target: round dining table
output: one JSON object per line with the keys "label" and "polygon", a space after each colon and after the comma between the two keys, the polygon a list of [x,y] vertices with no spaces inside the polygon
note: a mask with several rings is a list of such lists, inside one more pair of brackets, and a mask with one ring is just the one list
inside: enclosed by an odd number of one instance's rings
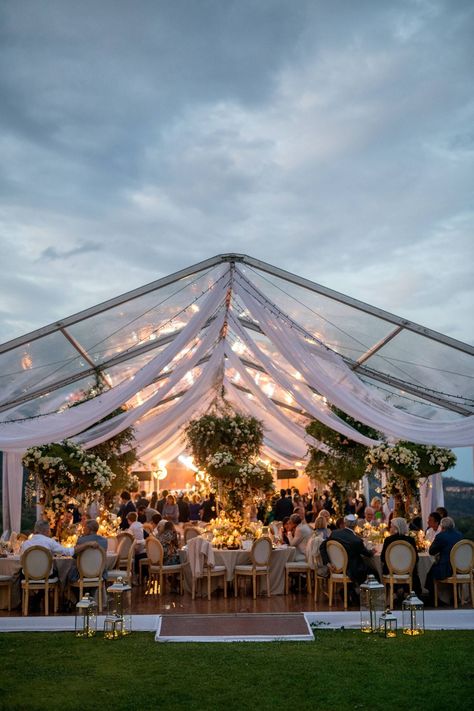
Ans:
{"label": "round dining table", "polygon": [[[285,593],[285,564],[293,560],[296,549],[289,546],[281,546],[272,549],[269,566],[270,591],[271,595],[280,595]],[[231,582],[234,577],[234,571],[236,566],[250,564],[251,560],[250,550],[238,549],[221,549],[213,548],[215,564],[226,568],[226,578],[227,582]],[[185,545],[180,551],[180,561],[185,564],[184,571],[184,578],[185,590],[190,592],[192,587],[192,578],[187,556],[187,548]],[[266,585],[265,576],[261,576],[261,592],[266,591]],[[214,586],[217,581],[213,580]]]}
{"label": "round dining table", "polygon": [[[21,602],[21,585],[20,581],[21,575],[21,555],[8,555],[0,558],[0,575],[5,575],[13,577],[12,600],[12,608],[14,609],[20,606]],[[59,582],[61,593],[65,590],[68,574],[73,564],[74,559],[70,556],[54,556],[53,563]],[[8,592],[6,586],[0,586],[0,610],[8,609]],[[107,552],[106,559],[106,569],[109,570],[114,567],[117,557],[117,553]]]}

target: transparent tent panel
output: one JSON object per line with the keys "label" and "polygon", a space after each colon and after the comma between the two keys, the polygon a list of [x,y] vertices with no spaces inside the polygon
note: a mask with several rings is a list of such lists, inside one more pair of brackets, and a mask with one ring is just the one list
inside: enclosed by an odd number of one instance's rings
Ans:
{"label": "transparent tent panel", "polygon": [[161,346],[131,358],[117,365],[107,368],[103,371],[110,381],[111,385],[114,387],[124,381],[134,377],[138,371],[164,350],[165,346]]}
{"label": "transparent tent panel", "polygon": [[81,370],[89,367],[84,361],[82,357],[61,332],[58,331],[0,354],[0,404],[5,404],[30,391],[47,385],[76,373]]}
{"label": "transparent tent panel", "polygon": [[395,325],[378,317],[364,312],[353,307],[282,279],[273,275],[266,274],[245,266],[242,270],[250,281],[272,302],[310,333],[331,348],[346,355],[352,354],[354,361],[395,329]]}
{"label": "transparent tent panel", "polygon": [[474,399],[474,358],[468,354],[451,347],[410,331],[403,331],[365,362],[366,365],[373,369],[450,396]]}
{"label": "transparent tent panel", "polygon": [[441,406],[418,397],[417,396],[390,385],[377,382],[365,376],[360,376],[361,381],[368,386],[376,391],[379,396],[382,396],[385,401],[398,408],[424,419],[432,421],[459,421],[462,416]]}
{"label": "transparent tent panel", "polygon": [[209,287],[221,273],[213,271],[188,277],[112,308],[68,327],[68,331],[81,345],[95,363],[99,364],[113,356],[182,329],[198,309],[200,303]]}
{"label": "transparent tent panel", "polygon": [[82,398],[97,382],[94,376],[81,379],[76,382],[55,390],[10,409],[0,412],[0,421],[3,422],[13,421],[57,412],[70,406]]}

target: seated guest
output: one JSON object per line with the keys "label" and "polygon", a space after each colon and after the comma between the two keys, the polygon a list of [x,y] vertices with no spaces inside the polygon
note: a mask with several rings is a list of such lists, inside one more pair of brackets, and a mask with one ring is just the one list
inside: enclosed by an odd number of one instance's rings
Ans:
{"label": "seated guest", "polygon": [[287,516],[283,518],[282,522],[282,526],[280,530],[281,543],[284,544],[289,545],[288,532],[290,528],[290,518],[291,517]]}
{"label": "seated guest", "polygon": [[448,517],[448,512],[446,508],[442,506],[440,506],[436,508],[436,512],[440,514],[441,518],[445,518]]}
{"label": "seated guest", "polygon": [[336,520],[335,525],[333,530],[340,530],[344,528],[345,528],[344,519],[343,517],[340,517]]}
{"label": "seated guest", "polygon": [[137,519],[140,523],[145,524],[148,520],[146,514],[146,507],[142,506],[138,506],[137,509]]}
{"label": "seated guest", "polygon": [[409,530],[412,531],[416,532],[424,530],[423,529],[423,524],[421,516],[415,516],[411,521],[409,525]]}
{"label": "seated guest", "polygon": [[158,513],[157,509],[156,509],[150,505],[146,507],[145,512],[146,521],[147,523],[151,523],[153,515]]}
{"label": "seated guest", "polygon": [[370,506],[374,511],[375,526],[384,522],[385,517],[384,512],[384,508],[381,499],[378,497],[373,497],[371,501]]}
{"label": "seated guest", "polygon": [[51,532],[49,522],[41,520],[35,523],[32,537],[23,542],[20,551],[22,553],[29,548],[33,546],[41,546],[50,550],[55,555],[65,555],[72,556],[75,548],[63,546],[51,537]]}
{"label": "seated guest", "polygon": [[355,515],[361,519],[364,518],[364,513],[367,506],[367,502],[365,496],[361,493],[357,499],[356,497]]}
{"label": "seated guest", "polygon": [[175,524],[179,524],[179,508],[173,495],[167,495],[166,502],[163,507],[161,514],[163,518]]}
{"label": "seated guest", "polygon": [[64,539],[72,535],[76,534],[77,528],[74,523],[73,514],[71,510],[66,509],[59,519],[56,529],[56,535],[59,540]]}
{"label": "seated guest", "polygon": [[432,605],[434,602],[434,581],[443,579],[452,575],[453,571],[450,562],[450,554],[453,547],[458,541],[462,540],[462,536],[460,532],[456,530],[454,522],[451,517],[446,517],[441,520],[440,525],[441,531],[434,539],[429,549],[429,554],[433,556],[438,556],[437,562],[434,563],[428,574],[425,585],[429,593],[428,604]]}
{"label": "seated guest", "polygon": [[358,525],[363,525],[366,523],[377,526],[377,522],[375,519],[375,511],[373,507],[369,506],[368,505],[365,509],[364,514],[364,518],[358,521]]}
{"label": "seated guest", "polygon": [[172,565],[180,563],[178,551],[179,547],[178,536],[172,521],[164,521],[160,531],[157,537],[162,544],[164,553],[163,560],[163,565]]}
{"label": "seated guest", "polygon": [[409,529],[407,521],[403,518],[392,518],[389,531],[390,535],[384,539],[383,547],[381,553],[381,559],[383,574],[388,574],[389,570],[386,561],[386,551],[391,542],[398,541],[404,541],[410,544],[413,548],[415,552],[415,565],[412,576],[413,588],[417,595],[421,595],[422,590],[417,570],[418,562],[418,554],[415,540],[412,536],[408,535]]}
{"label": "seated guest", "polygon": [[150,524],[151,528],[151,534],[156,537],[157,537],[158,533],[158,525],[162,520],[162,515],[158,513],[154,513],[152,517]]}
{"label": "seated guest", "polygon": [[314,530],[316,534],[321,536],[322,540],[327,540],[331,534],[331,530],[327,526],[327,519],[322,516],[318,516],[314,524]]}
{"label": "seated guest", "polygon": [[[88,519],[85,525],[85,534],[78,538],[74,551],[74,563],[69,572],[68,578],[71,582],[75,582],[79,580],[79,572],[76,563],[77,554],[86,548],[91,547],[100,547],[107,551],[107,540],[104,536],[98,535],[99,523],[94,519]],[[106,579],[106,568],[104,568],[103,578]]]}
{"label": "seated guest", "polygon": [[328,510],[324,509],[320,509],[319,516],[324,518],[326,522],[326,527],[331,530],[334,530],[336,526],[335,525],[334,523],[331,523],[331,515]]}
{"label": "seated guest", "polygon": [[296,550],[294,560],[297,561],[306,559],[306,547],[308,539],[313,535],[313,531],[307,523],[297,514],[292,514],[289,519],[289,525],[287,531],[287,535],[290,546],[296,547]]}
{"label": "seated guest", "polygon": [[[329,539],[321,544],[321,555],[323,563],[331,567],[329,558],[327,554],[327,542],[333,540],[339,542],[345,549],[348,555],[348,561],[347,572],[354,584],[359,585],[366,580],[368,572],[368,567],[365,559],[372,557],[374,553],[365,548],[363,541],[354,531],[357,521],[355,515],[349,514],[344,519],[344,529],[333,531]],[[371,570],[371,573],[375,572]]]}
{"label": "seated guest", "polygon": [[427,540],[431,543],[433,542],[435,537],[441,532],[440,523],[442,518],[440,514],[436,511],[429,513],[428,520],[428,526],[425,532],[425,536]]}
{"label": "seated guest", "polygon": [[137,511],[135,505],[131,500],[131,496],[129,491],[124,490],[120,495],[121,504],[118,511],[118,516],[121,520],[120,525],[121,530],[126,530],[128,527],[127,517],[128,513]]}

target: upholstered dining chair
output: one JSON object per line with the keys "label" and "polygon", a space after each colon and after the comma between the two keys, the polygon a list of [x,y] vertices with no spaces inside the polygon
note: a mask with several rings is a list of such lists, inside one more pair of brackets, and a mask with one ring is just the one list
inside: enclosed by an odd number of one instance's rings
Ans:
{"label": "upholstered dining chair", "polygon": [[416,561],[416,553],[414,547],[406,541],[399,540],[391,542],[386,550],[385,558],[389,573],[382,576],[382,582],[385,586],[389,585],[389,606],[393,610],[394,584],[404,584],[409,586],[409,590],[413,590],[413,572]]}
{"label": "upholstered dining chair", "polygon": [[434,593],[435,607],[438,607],[438,584],[446,584],[453,585],[454,599],[454,608],[457,609],[458,605],[458,585],[461,586],[461,597],[462,595],[462,586],[466,584],[470,586],[471,607],[474,607],[474,582],[473,578],[474,558],[474,543],[468,539],[463,539],[455,544],[450,553],[450,563],[453,571],[452,575],[444,579],[434,581]]}
{"label": "upholstered dining chair", "polygon": [[165,576],[177,574],[179,576],[180,594],[184,593],[184,585],[183,564],[163,565],[164,551],[161,543],[157,538],[150,537],[146,540],[147,556],[149,560],[149,583],[150,589],[156,590],[156,585],[158,582],[158,594],[162,595],[166,578]]}
{"label": "upholstered dining chair", "polygon": [[117,542],[117,568],[126,568],[128,564],[128,556],[130,548],[135,540],[133,534],[126,531],[121,532],[116,535]]}
{"label": "upholstered dining chair", "polygon": [[189,526],[184,529],[184,545],[187,545],[190,540],[194,538],[198,537],[202,534],[202,530],[197,527],[191,526]]}
{"label": "upholstered dining chair", "polygon": [[326,544],[327,554],[330,562],[336,570],[330,572],[328,584],[329,598],[329,607],[332,607],[333,597],[333,592],[337,585],[343,584],[344,600],[344,609],[347,610],[348,602],[348,585],[352,582],[347,574],[348,556],[344,547],[338,542],[329,539]]}
{"label": "upholstered dining chair", "polygon": [[45,601],[44,605],[45,615],[49,616],[49,596],[50,592],[54,592],[54,611],[56,612],[58,608],[58,586],[59,582],[57,576],[50,577],[53,560],[53,556],[51,551],[41,546],[31,546],[24,551],[21,558],[21,562],[24,578],[21,583],[22,591],[22,614],[27,616],[29,607],[29,595],[31,591],[44,591],[45,597]]}
{"label": "upholstered dining chair", "polygon": [[103,574],[106,562],[106,551],[100,547],[87,547],[78,553],[77,558],[77,566],[79,573],[79,580],[69,583],[71,587],[79,587],[79,598],[82,599],[84,594],[84,589],[94,588],[98,588],[98,604],[99,612],[102,612],[103,606],[103,593],[104,583]]}
{"label": "upholstered dining chair", "polygon": [[106,583],[111,583],[116,582],[119,577],[123,579],[123,582],[132,585],[135,550],[135,541],[132,541],[131,545],[128,549],[126,564],[125,568],[116,568],[107,571]]}
{"label": "upholstered dining chair", "polygon": [[267,597],[271,597],[269,573],[269,567],[272,550],[272,543],[270,538],[266,537],[260,537],[254,541],[250,552],[252,563],[247,565],[236,565],[234,571],[234,584],[235,598],[238,594],[238,581],[239,577],[252,577],[253,599],[256,599],[257,583],[257,577],[266,576]]}
{"label": "upholstered dining chair", "polygon": [[188,544],[188,562],[191,570],[192,582],[192,599],[195,599],[197,583],[207,579],[207,596],[210,601],[211,597],[211,579],[223,577],[223,582],[224,598],[227,598],[227,571],[225,565],[215,565],[214,560],[214,554],[211,543],[202,537],[191,538]]}
{"label": "upholstered dining chair", "polygon": [[291,575],[298,574],[299,576],[299,589],[301,592],[301,575],[306,575],[307,591],[310,595],[312,592],[312,576],[314,567],[312,558],[311,545],[313,536],[312,535],[307,544],[305,553],[306,557],[304,561],[290,561],[285,564],[285,594],[288,594],[289,590],[289,579]]}
{"label": "upholstered dining chair", "polygon": [[7,587],[8,591],[8,611],[11,611],[12,601],[12,594],[14,578],[13,576],[4,575],[0,575],[0,587]]}

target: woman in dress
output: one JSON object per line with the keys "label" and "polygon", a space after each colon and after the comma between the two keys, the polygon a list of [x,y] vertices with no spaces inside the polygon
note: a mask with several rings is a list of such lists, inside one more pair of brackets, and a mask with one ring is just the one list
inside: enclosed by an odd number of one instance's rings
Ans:
{"label": "woman in dress", "polygon": [[162,517],[168,521],[174,524],[179,524],[179,508],[173,495],[168,495],[162,511]]}
{"label": "woman in dress", "polygon": [[178,536],[172,521],[165,521],[161,526],[157,538],[161,543],[164,551],[163,562],[164,565],[174,565],[180,562],[178,551],[179,547]]}

